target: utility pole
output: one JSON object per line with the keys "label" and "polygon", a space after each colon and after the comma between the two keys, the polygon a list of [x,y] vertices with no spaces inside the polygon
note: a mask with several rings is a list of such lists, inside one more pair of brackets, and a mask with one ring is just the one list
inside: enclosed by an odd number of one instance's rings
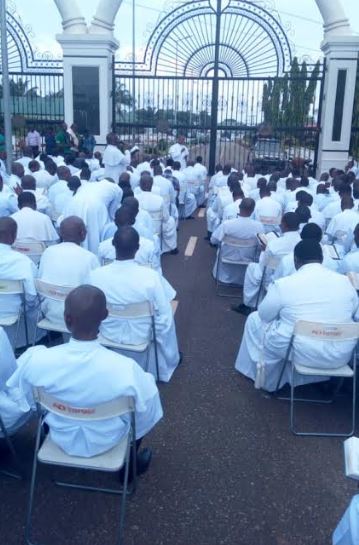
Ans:
{"label": "utility pole", "polygon": [[0,0],[0,20],[1,42],[1,57],[2,73],[3,109],[4,125],[5,147],[7,155],[6,165],[9,175],[11,171],[12,155],[12,139],[11,116],[10,87],[8,65],[7,31],[6,24],[6,0]]}
{"label": "utility pole", "polygon": [[221,21],[222,4],[221,0],[217,0],[216,19],[215,47],[214,52],[214,72],[212,82],[211,120],[210,140],[209,159],[209,174],[213,175],[215,170],[216,158],[217,134],[218,99],[219,91],[219,85],[218,81],[219,71],[219,53],[220,43]]}

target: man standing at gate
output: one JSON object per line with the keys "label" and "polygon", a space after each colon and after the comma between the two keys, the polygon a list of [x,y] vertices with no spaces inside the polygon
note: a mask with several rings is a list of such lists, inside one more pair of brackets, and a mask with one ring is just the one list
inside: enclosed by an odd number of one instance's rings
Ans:
{"label": "man standing at gate", "polygon": [[169,153],[173,161],[179,161],[181,165],[181,169],[185,168],[187,163],[187,159],[189,155],[189,151],[187,147],[184,145],[185,141],[185,137],[183,135],[179,135],[181,136],[178,136],[177,143],[173,144],[169,149]]}

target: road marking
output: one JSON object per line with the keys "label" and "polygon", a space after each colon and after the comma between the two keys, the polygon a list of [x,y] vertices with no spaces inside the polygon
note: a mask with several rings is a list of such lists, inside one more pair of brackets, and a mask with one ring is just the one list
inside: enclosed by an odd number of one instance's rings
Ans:
{"label": "road marking", "polygon": [[193,236],[192,235],[189,239],[189,240],[184,253],[185,257],[190,257],[193,255],[198,238],[199,237]]}
{"label": "road marking", "polygon": [[198,218],[203,218],[205,215],[205,208],[200,208],[198,212]]}
{"label": "road marking", "polygon": [[173,316],[175,315],[178,305],[179,301],[175,300],[172,300],[171,303]]}

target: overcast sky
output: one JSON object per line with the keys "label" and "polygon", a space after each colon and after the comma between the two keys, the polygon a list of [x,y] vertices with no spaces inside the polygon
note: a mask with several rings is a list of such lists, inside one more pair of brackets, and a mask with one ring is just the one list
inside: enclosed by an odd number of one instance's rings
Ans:
{"label": "overcast sky", "polygon": [[[319,46],[322,38],[322,20],[318,9],[314,0],[269,0],[269,4],[275,5],[285,29],[289,25],[288,35],[295,47],[294,53],[299,56],[310,55],[315,61],[321,54]],[[31,26],[34,34],[32,42],[40,51],[50,51],[56,56],[61,56],[61,49],[54,36],[61,31],[61,22],[59,14],[53,0],[15,0],[17,11],[21,17],[24,24]],[[136,0],[136,55],[139,62],[151,29],[157,23],[169,3],[162,0]],[[115,34],[121,45],[117,58],[126,59],[131,52],[131,28],[132,0],[123,0],[116,19]],[[358,0],[340,0],[355,32],[359,33]],[[91,20],[99,0],[77,0],[78,5],[87,20]],[[263,4],[261,0],[256,1]]]}

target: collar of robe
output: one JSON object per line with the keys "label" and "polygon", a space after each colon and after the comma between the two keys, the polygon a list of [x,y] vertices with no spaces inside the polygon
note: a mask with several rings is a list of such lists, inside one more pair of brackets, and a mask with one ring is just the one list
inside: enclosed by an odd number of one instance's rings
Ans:
{"label": "collar of robe", "polygon": [[100,344],[97,338],[93,340],[82,340],[74,339],[72,336],[69,341],[69,343],[71,346],[71,348],[77,349],[81,351],[88,350],[93,350],[96,346],[100,346]]}

